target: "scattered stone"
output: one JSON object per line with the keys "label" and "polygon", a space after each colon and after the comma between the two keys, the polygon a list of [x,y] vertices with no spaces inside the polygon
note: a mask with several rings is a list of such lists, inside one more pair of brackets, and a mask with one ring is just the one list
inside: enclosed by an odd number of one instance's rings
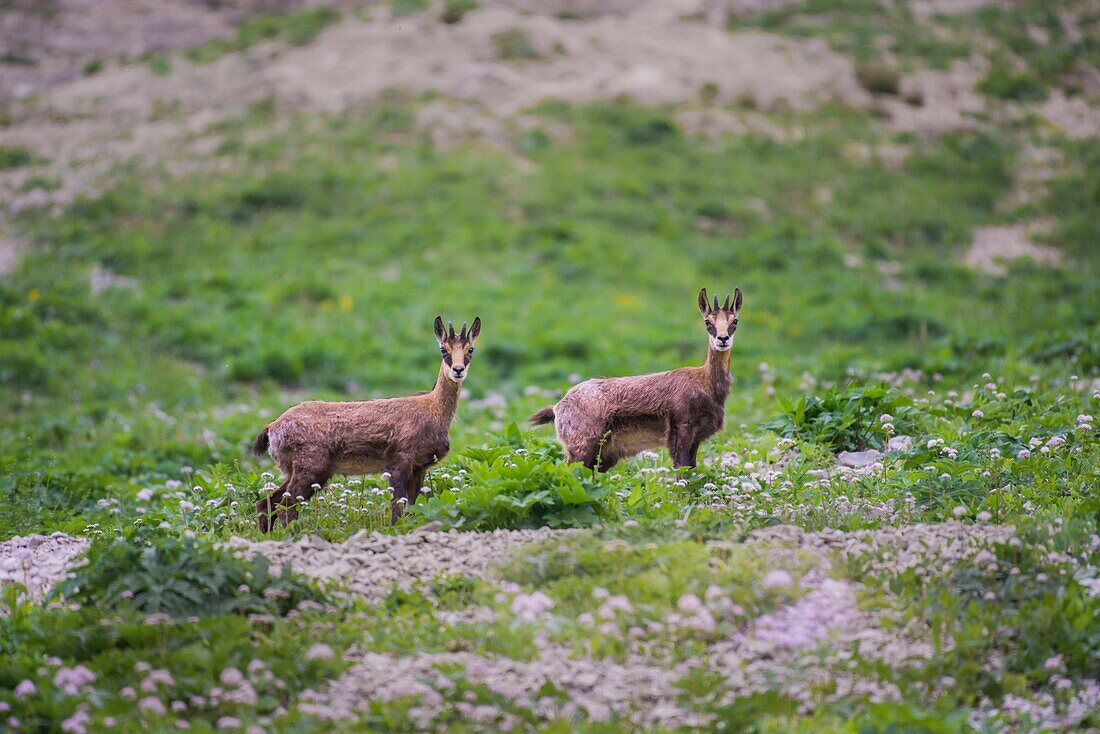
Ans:
{"label": "scattered stone", "polygon": [[[466,652],[421,654],[404,658],[365,652],[356,656],[358,662],[321,692],[307,691],[302,694],[298,708],[303,712],[331,721],[350,721],[369,709],[371,701],[418,696],[421,702],[417,724],[420,730],[435,730],[434,717],[448,707],[440,691],[446,692],[455,685],[442,670],[461,668],[465,680],[486,685],[491,691],[532,712],[539,720],[575,719],[580,715],[598,722],[620,717],[643,729],[705,726],[709,716],[681,708],[677,702],[684,692],[675,684],[689,670],[684,666],[656,666],[634,656],[624,663],[575,657],[570,647],[544,646],[535,660],[523,661],[500,657],[485,657]],[[478,712],[485,717],[481,724],[489,724],[506,715],[492,706]],[[539,695],[548,684],[568,694],[561,698]]]}
{"label": "scattered stone", "polygon": [[872,449],[868,450],[855,452],[844,451],[837,453],[837,459],[840,466],[852,468],[861,468],[871,466],[880,461],[883,457],[882,452]]}
{"label": "scattered stone", "polygon": [[532,530],[499,530],[488,532],[444,532],[427,527],[408,535],[396,536],[360,531],[342,543],[335,543],[309,538],[296,541],[251,541],[233,537],[228,543],[229,547],[244,555],[259,553],[267,557],[276,569],[289,563],[295,571],[320,581],[336,581],[352,593],[376,602],[382,599],[394,588],[408,588],[418,581],[430,580],[440,575],[488,576],[494,566],[506,561],[518,548],[574,532],[544,528]]}
{"label": "scattered stone", "polygon": [[1100,109],[1092,105],[1085,99],[1079,96],[1069,97],[1061,90],[1054,90],[1038,108],[1038,113],[1068,137],[1079,140],[1100,138]]}
{"label": "scattered stone", "polygon": [[912,437],[905,435],[898,435],[890,438],[887,443],[887,448],[890,451],[905,452],[911,448],[914,442]]}
{"label": "scattered stone", "polygon": [[891,126],[898,130],[936,136],[960,129],[971,129],[979,127],[979,116],[987,111],[987,101],[975,89],[977,83],[987,73],[989,62],[983,57],[976,56],[969,59],[956,61],[948,71],[923,70],[903,76],[899,84],[899,96],[883,96],[877,102],[887,117]]}
{"label": "scattered stone", "polygon": [[912,569],[923,575],[939,574],[995,544],[1008,541],[1015,533],[1014,526],[985,524],[968,524],[956,521],[937,524],[918,524],[872,530],[845,532],[833,528],[810,533],[792,525],[781,525],[752,531],[747,542],[773,544],[808,551],[837,551],[841,560],[867,560],[871,571],[892,574]]}
{"label": "scattered stone", "polygon": [[974,232],[973,242],[963,261],[970,267],[994,276],[1005,276],[1008,272],[1008,263],[1014,260],[1027,259],[1048,267],[1057,267],[1061,260],[1061,253],[1057,248],[1035,244],[1030,241],[1028,236],[1034,228],[1029,229],[1026,225],[1017,224],[1009,226],[995,226],[978,228]]}
{"label": "scattered stone", "polygon": [[72,559],[86,551],[91,541],[85,538],[70,536],[58,532],[51,535],[32,535],[25,537],[16,536],[0,544],[0,586],[12,584],[22,584],[26,589],[28,597],[33,600],[40,600],[58,583],[66,577]]}

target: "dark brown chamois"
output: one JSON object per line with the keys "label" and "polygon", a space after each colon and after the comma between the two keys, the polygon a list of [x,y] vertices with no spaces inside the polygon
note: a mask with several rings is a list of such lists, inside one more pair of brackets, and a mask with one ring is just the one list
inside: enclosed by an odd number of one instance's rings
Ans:
{"label": "dark brown chamois", "polygon": [[268,424],[255,440],[252,452],[260,457],[268,450],[286,477],[281,485],[257,504],[258,522],[261,533],[271,530],[273,516],[286,526],[298,516],[297,505],[311,498],[334,475],[360,475],[388,472],[392,492],[391,519],[395,523],[420,494],[427,470],[449,452],[449,431],[481,326],[480,318],[475,318],[468,332],[465,323],[457,335],[452,323],[446,331],[439,316],[433,325],[443,359],[433,391],[404,397],[350,402],[309,401],[296,405]]}
{"label": "dark brown chamois", "polygon": [[675,467],[696,466],[699,444],[722,428],[724,417],[724,404],[730,388],[729,357],[742,303],[740,288],[720,306],[717,295],[711,304],[704,289],[698,294],[698,307],[709,335],[708,354],[704,365],[639,376],[590,379],[571,388],[556,405],[542,409],[530,418],[535,425],[555,422],[557,437],[565,449],[567,461],[606,471],[619,461],[647,449],[666,446]]}

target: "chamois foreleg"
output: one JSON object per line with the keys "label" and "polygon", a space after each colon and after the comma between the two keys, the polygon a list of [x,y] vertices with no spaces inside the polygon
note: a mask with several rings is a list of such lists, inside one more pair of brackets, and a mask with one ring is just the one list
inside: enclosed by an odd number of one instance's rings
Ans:
{"label": "chamois foreleg", "polygon": [[698,465],[698,452],[703,439],[697,436],[692,441],[689,449],[688,458],[688,466],[694,467]]}
{"label": "chamois foreleg", "polygon": [[415,504],[419,496],[424,485],[429,465],[424,465],[415,468],[411,473],[407,489],[407,506],[410,507]]}
{"label": "chamois foreleg", "polygon": [[695,466],[695,462],[692,449],[694,442],[694,432],[691,424],[683,421],[670,423],[667,447],[675,468],[679,468],[687,466]]}

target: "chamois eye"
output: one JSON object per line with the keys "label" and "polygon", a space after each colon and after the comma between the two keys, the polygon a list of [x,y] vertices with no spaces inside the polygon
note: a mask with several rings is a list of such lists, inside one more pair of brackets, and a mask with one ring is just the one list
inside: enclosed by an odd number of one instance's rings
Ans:
{"label": "chamois eye", "polygon": [[447,353],[447,351],[445,347],[440,347],[440,351],[442,355],[446,355]]}
{"label": "chamois eye", "polygon": [[475,349],[474,347],[470,347],[468,351],[468,354],[472,355],[475,351]]}

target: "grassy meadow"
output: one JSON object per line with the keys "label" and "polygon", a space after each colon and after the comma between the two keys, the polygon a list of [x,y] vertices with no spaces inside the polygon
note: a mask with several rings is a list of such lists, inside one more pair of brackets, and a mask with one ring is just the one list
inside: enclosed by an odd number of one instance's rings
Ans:
{"label": "grassy meadow", "polygon": [[[374,108],[337,116],[283,113],[262,104],[219,128],[222,145],[195,174],[133,174],[104,196],[17,221],[34,246],[0,288],[0,540],[57,531],[93,539],[88,562],[43,605],[6,586],[0,620],[0,713],[14,730],[53,731],[73,719],[90,730],[149,731],[235,729],[404,731],[424,723],[417,693],[378,698],[352,718],[331,720],[302,700],[349,667],[346,650],[398,656],[458,652],[531,661],[549,641],[585,659],[625,665],[639,657],[678,673],[678,706],[708,716],[706,728],[745,731],[942,732],[1098,728],[1100,557],[1100,317],[1100,150],[1026,117],[932,138],[896,132],[872,114],[836,106],[809,112],[762,112],[783,135],[707,139],[682,132],[672,110],[615,101],[577,106],[547,99],[502,147],[475,142],[440,150],[415,129],[416,100],[395,92]],[[277,470],[246,452],[265,422],[301,399],[363,399],[431,389],[439,359],[430,324],[434,317],[485,324],[452,430],[452,454],[429,473],[430,492],[392,529],[383,478],[338,479],[274,537],[342,541],[362,530],[406,534],[431,521],[460,531],[546,527],[587,529],[516,558],[497,581],[446,577],[368,604],[215,547],[234,536],[258,540],[254,504]],[[811,593],[797,583],[815,559],[744,542],[748,533],[791,523],[806,532],[876,530],[951,522],[1013,529],[981,555],[938,569],[850,557],[832,560],[828,577],[859,584],[861,614],[889,609],[891,624],[932,641],[919,663],[893,665],[855,652],[800,683],[731,695],[709,662],[716,643]],[[701,449],[698,469],[674,471],[665,453],[643,455],[597,477],[564,462],[550,429],[529,430],[524,419],[585,377],[658,371],[703,362],[707,342],[694,303],[702,288],[745,292],[725,429]],[[452,667],[434,728],[628,732],[631,720],[569,712],[566,692],[549,684],[538,694],[560,708],[549,718]],[[1016,260],[1002,277],[963,264],[975,228],[1043,219],[1063,259],[1057,268]],[[1036,199],[1012,204],[1017,165],[1025,145],[1042,143],[1071,162]],[[822,35],[856,57],[880,16],[854,38],[774,14],[744,22],[774,32]],[[883,450],[882,467],[867,472],[836,472],[837,451]],[[526,616],[516,604],[539,593],[553,604]],[[442,625],[438,615],[474,608],[487,615]],[[909,155],[894,165],[873,152],[906,145]],[[954,53],[910,44],[913,59]],[[645,728],[690,726],[670,719]],[[603,614],[609,596],[627,600]]]}

